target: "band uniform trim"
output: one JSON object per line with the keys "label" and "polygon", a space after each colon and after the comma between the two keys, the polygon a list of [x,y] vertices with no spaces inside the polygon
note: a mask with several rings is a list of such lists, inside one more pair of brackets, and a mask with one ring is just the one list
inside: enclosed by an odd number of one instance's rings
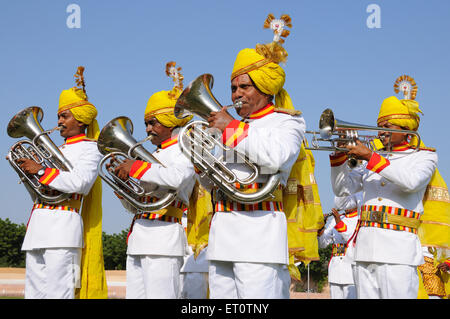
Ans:
{"label": "band uniform trim", "polygon": [[413,211],[401,208],[386,206],[364,205],[361,209],[361,226],[366,227],[374,227],[395,230],[405,231],[417,234],[417,229],[420,224],[420,218],[421,214]]}
{"label": "band uniform trim", "polygon": [[337,224],[336,224],[334,228],[339,232],[343,232],[347,231],[347,226],[342,220]]}
{"label": "band uniform trim", "polygon": [[58,169],[54,168],[48,168],[48,166],[45,170],[44,174],[39,180],[40,183],[45,185],[49,185],[59,174],[60,172]]}
{"label": "band uniform trim", "polygon": [[343,164],[347,161],[347,155],[344,153],[340,153],[342,154],[334,155],[329,155],[330,159],[330,161],[331,167],[335,167],[339,166]]}
{"label": "band uniform trim", "polygon": [[368,163],[367,164],[366,168],[376,173],[380,173],[383,169],[390,165],[390,161],[384,157],[374,152],[373,152],[371,157]]}
{"label": "band uniform trim", "polygon": [[223,132],[222,137],[222,143],[227,146],[231,147],[235,147],[236,146],[248,135],[249,125],[246,123],[236,120],[232,120],[229,124],[225,129]]}
{"label": "band uniform trim", "polygon": [[347,246],[348,245],[340,243],[342,244],[333,244],[332,247],[332,257],[339,256],[345,256],[347,248]]}
{"label": "band uniform trim", "polygon": [[140,160],[136,160],[133,164],[130,170],[129,175],[129,176],[134,178],[141,179],[144,174],[151,168],[151,163],[145,162]]}

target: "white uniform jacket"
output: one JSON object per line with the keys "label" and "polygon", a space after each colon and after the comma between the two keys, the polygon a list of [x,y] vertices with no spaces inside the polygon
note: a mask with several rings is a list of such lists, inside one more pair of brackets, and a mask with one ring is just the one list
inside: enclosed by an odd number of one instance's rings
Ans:
{"label": "white uniform jacket", "polygon": [[[285,214],[278,210],[266,211],[260,210],[240,211],[234,208],[230,211],[224,211],[216,206],[216,210],[212,220],[210,231],[207,255],[207,260],[288,264],[287,224]],[[270,175],[281,170],[281,184],[285,185],[289,176],[290,171],[299,154],[305,130],[305,123],[304,118],[274,111],[274,106],[270,104],[243,121],[234,120],[225,130],[222,136],[223,144],[233,147],[237,151],[248,156],[251,161],[261,167],[261,173],[257,179],[256,183],[265,183]],[[242,164],[233,164],[228,166],[239,176],[248,170],[242,168]]]}
{"label": "white uniform jacket", "polygon": [[[363,205],[385,206],[410,210],[419,214],[423,213],[422,199],[427,186],[437,165],[438,158],[435,152],[427,150],[421,150],[417,152],[413,152],[406,147],[399,146],[394,154],[381,156],[373,152],[371,160],[364,164],[362,168],[351,170],[345,163],[346,155],[330,155],[331,163],[331,180],[334,193],[338,196],[345,196],[363,190]],[[419,265],[424,263],[420,242],[417,235],[412,232],[375,227],[360,227],[359,231],[350,244],[355,244],[354,257],[355,261],[373,262],[412,265]]]}
{"label": "white uniform jacket", "polygon": [[[195,183],[195,172],[192,163],[182,154],[180,149],[177,144],[177,136],[174,137],[163,143],[162,148],[158,148],[152,155],[163,164],[151,164],[142,170],[138,178],[141,184],[147,191],[154,190],[155,197],[159,198],[166,194],[168,190],[177,190],[177,197],[175,201],[181,202],[187,206]],[[176,256],[185,256],[187,244],[183,227],[180,223],[158,220],[140,219],[136,219],[132,225],[128,239],[128,244],[127,255],[153,255]],[[143,213],[138,211],[125,200],[121,200],[124,207],[132,213]]]}
{"label": "white uniform jacket", "polygon": [[[335,244],[346,245],[348,241],[355,231],[358,220],[358,214],[356,210],[353,214],[349,214],[347,218],[346,215],[341,215],[341,221],[337,226],[334,218],[330,215],[325,226],[325,229],[322,235],[318,237],[319,248],[324,248],[331,244]],[[344,284],[349,285],[354,283],[352,268],[351,264],[355,262],[349,257],[347,253],[332,256],[328,265],[328,282],[335,284]]]}
{"label": "white uniform jacket", "polygon": [[[28,224],[26,233],[22,247],[22,250],[29,250],[43,248],[83,248],[83,225],[82,218],[79,212],[68,210],[56,203],[51,209],[47,208],[35,208],[32,212]],[[97,177],[97,166],[102,157],[98,150],[96,141],[88,140],[84,134],[66,139],[66,143],[59,147],[63,155],[73,165],[73,170],[70,172],[47,168],[44,175],[40,178],[41,183],[48,185],[51,188],[65,193],[69,193],[73,194],[73,198],[81,199],[82,195],[88,194]],[[49,204],[42,203],[44,206]]]}

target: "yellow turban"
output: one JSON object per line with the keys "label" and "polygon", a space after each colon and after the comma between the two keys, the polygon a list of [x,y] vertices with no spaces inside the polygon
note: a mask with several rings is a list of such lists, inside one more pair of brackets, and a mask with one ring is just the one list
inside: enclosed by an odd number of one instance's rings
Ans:
{"label": "yellow turban", "polygon": [[181,95],[183,87],[183,77],[181,73],[181,67],[176,67],[175,61],[171,61],[166,64],[166,75],[172,78],[175,84],[172,90],[168,91],[163,90],[155,93],[148,100],[144,116],[145,121],[149,120],[151,117],[155,117],[161,124],[167,127],[179,127],[183,126],[193,118],[193,115],[180,119],[176,118],[174,114],[174,108],[178,98]]}
{"label": "yellow turban", "polygon": [[417,130],[419,126],[420,120],[418,113],[423,113],[419,108],[418,102],[414,100],[399,100],[396,96],[392,96],[385,99],[382,103],[379,113],[377,121],[378,124],[386,120],[390,123],[396,125],[407,128],[410,130]]}
{"label": "yellow turban", "polygon": [[58,113],[62,112],[66,110],[70,110],[76,120],[80,121],[88,126],[86,134],[88,138],[98,139],[97,138],[100,132],[96,117],[98,113],[96,108],[94,105],[87,101],[87,97],[84,91],[76,87],[67,90],[63,90],[60,95]]}
{"label": "yellow turban", "polygon": [[[83,242],[86,244],[82,251],[81,264],[81,287],[76,290],[76,298],[85,299],[107,299],[107,288],[103,257],[102,238],[102,187],[101,180],[98,176],[88,195],[84,196],[82,206],[81,213],[83,220]],[[88,125],[86,134],[86,138],[97,139],[100,132],[96,117],[98,112],[95,106],[87,101],[87,97],[84,90],[74,87],[61,92],[59,101],[58,114],[66,110],[70,110],[76,120]]]}
{"label": "yellow turban", "polygon": [[165,90],[154,93],[149,99],[146,107],[144,117],[146,121],[150,118],[154,116],[161,124],[167,127],[179,127],[183,126],[192,119],[193,116],[190,116],[183,119],[179,119],[175,117],[174,113],[174,109],[176,102],[178,98],[182,92],[175,87],[172,91],[165,91]]}
{"label": "yellow turban", "polygon": [[256,49],[252,49],[248,48],[241,50],[238,54],[234,64],[232,73],[231,80],[240,75],[244,74],[248,74],[260,91],[266,94],[275,95],[275,103],[277,107],[288,109],[294,109],[290,96],[283,87],[285,82],[285,72],[276,61],[280,60],[285,61],[287,54],[279,44],[274,42],[267,45],[257,45]]}

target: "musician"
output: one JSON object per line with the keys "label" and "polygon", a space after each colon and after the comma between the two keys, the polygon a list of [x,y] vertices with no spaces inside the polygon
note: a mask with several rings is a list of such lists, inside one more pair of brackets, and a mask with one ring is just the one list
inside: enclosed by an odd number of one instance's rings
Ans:
{"label": "musician", "polygon": [[[348,153],[340,152],[330,155],[332,185],[336,196],[345,196],[362,190],[364,194],[360,225],[356,235],[348,245],[354,245],[355,275],[358,298],[417,298],[418,282],[417,266],[424,262],[421,245],[416,232],[423,209],[422,199],[437,164],[437,156],[435,151],[421,145],[419,151],[413,151],[418,142],[416,138],[404,133],[393,133],[381,132],[379,135],[385,149],[392,151],[391,154],[381,155],[373,151],[357,140],[355,145],[347,145]],[[394,95],[382,101],[377,123],[379,127],[403,130],[417,130],[419,125],[419,105],[412,97],[400,100]],[[352,170],[345,164],[349,156],[364,161],[365,170]]]}
{"label": "musician", "polygon": [[[246,48],[239,52],[235,61],[231,77],[231,98],[234,103],[240,100],[243,106],[236,110],[241,120],[234,119],[226,108],[218,112],[212,112],[208,121],[211,127],[220,129],[223,143],[248,156],[250,160],[262,168],[255,184],[240,187],[247,191],[251,191],[265,183],[270,175],[281,172],[281,184],[285,187],[291,169],[299,154],[305,128],[305,122],[302,116],[294,110],[291,99],[284,88],[285,74],[279,63],[286,60],[287,53],[278,41],[274,40],[271,44],[257,45],[255,49]],[[209,272],[210,298],[289,298],[290,275],[287,267],[289,261],[286,218],[282,206],[282,191],[280,186],[274,193],[274,197],[259,203],[250,205],[234,202],[218,189],[214,192],[215,210],[210,229],[207,257],[210,263]],[[239,174],[243,172],[237,163],[232,169]]]}
{"label": "musician", "polygon": [[154,137],[150,142],[158,147],[153,154],[162,164],[153,164],[137,160],[128,159],[115,168],[115,174],[126,181],[129,177],[137,178],[146,191],[155,191],[155,197],[147,200],[156,200],[166,194],[169,189],[177,190],[177,199],[166,208],[156,211],[139,211],[124,200],[120,201],[131,212],[135,214],[128,234],[127,262],[126,266],[127,280],[126,299],[180,298],[180,270],[187,247],[186,238],[181,222],[183,211],[188,205],[195,181],[195,172],[190,160],[182,154],[178,145],[178,132],[193,116],[181,120],[176,118],[174,114],[174,108],[176,101],[182,90],[181,73],[175,67],[174,62],[169,62],[166,67],[166,73],[171,74],[175,82],[174,88],[169,91],[160,91],[153,94],[148,101],[144,116],[147,135]]}
{"label": "musician", "polygon": [[[335,197],[334,203],[336,208],[331,209],[333,218],[328,217],[324,228],[318,233],[319,239],[319,248],[325,248],[332,243],[332,255],[328,265],[328,280],[330,288],[330,294],[332,299],[356,299],[356,290],[353,275],[352,265],[354,262],[351,256],[349,256],[347,249],[347,242],[355,231],[358,220],[358,208],[360,205],[362,197],[361,192],[353,195],[344,197]],[[343,210],[343,214],[338,213]]]}
{"label": "musician", "polygon": [[58,127],[65,142],[60,148],[63,155],[73,166],[73,170],[69,172],[53,168],[45,168],[31,159],[20,159],[21,167],[27,174],[36,174],[40,176],[40,183],[60,192],[72,194],[69,200],[53,205],[40,201],[34,203],[22,247],[26,254],[25,298],[29,299],[40,298],[60,299],[87,298],[107,298],[106,280],[103,261],[101,236],[102,230],[101,182],[97,177],[97,166],[102,156],[97,149],[96,138],[100,132],[96,120],[97,108],[87,100],[82,72],[84,68],[80,67],[77,73],[82,79],[82,88],[75,87],[62,91],[59,101],[58,116]]}

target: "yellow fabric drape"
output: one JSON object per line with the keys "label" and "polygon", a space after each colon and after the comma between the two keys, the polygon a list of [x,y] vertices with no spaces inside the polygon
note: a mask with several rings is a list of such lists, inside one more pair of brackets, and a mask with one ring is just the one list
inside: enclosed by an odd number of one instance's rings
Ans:
{"label": "yellow fabric drape", "polygon": [[303,262],[306,266],[310,261],[319,260],[317,232],[324,224],[323,215],[318,188],[314,175],[315,161],[311,151],[305,148],[305,143],[302,143],[301,151],[297,160],[293,166],[285,189],[283,193],[283,205],[287,220],[288,230],[288,235],[289,255],[290,259],[289,268],[291,275],[294,279],[300,280],[300,274],[297,267],[294,263]]}
{"label": "yellow fabric drape", "polygon": [[189,246],[191,247],[194,253],[196,259],[198,255],[208,244],[210,223],[213,215],[213,207],[211,199],[211,194],[202,186],[196,181],[189,203],[187,217],[187,238]]}
{"label": "yellow fabric drape", "polygon": [[[436,169],[426,190],[423,200],[424,212],[421,218],[421,223],[418,229],[418,235],[422,246],[428,247],[433,253],[434,265],[444,262],[449,257],[450,241],[450,199],[447,185],[440,174],[438,169]],[[444,284],[446,295],[450,295],[449,274],[440,272],[440,277]],[[423,299],[428,298],[427,292],[423,283],[421,282],[419,287],[418,298]]]}
{"label": "yellow fabric drape", "polygon": [[81,213],[82,214],[84,231],[83,235],[84,247],[82,251],[81,266],[81,284],[80,288],[76,290],[76,298],[83,299],[106,299],[108,296],[106,277],[104,266],[102,239],[102,185],[101,180],[98,176],[89,194],[84,197]]}
{"label": "yellow fabric drape", "polygon": [[[81,264],[81,284],[79,289],[77,287],[75,297],[81,299],[102,299],[107,298],[107,291],[106,276],[104,266],[102,239],[102,185],[101,180],[98,176],[88,195],[83,198],[81,213],[83,221],[83,236],[84,248],[82,249]],[[95,118],[97,115],[97,110],[94,105],[87,101],[87,97],[84,91],[75,87],[70,89],[62,91],[59,101],[58,113],[69,109],[75,119],[87,125],[86,137],[92,139],[97,139],[100,132],[99,126]]]}

